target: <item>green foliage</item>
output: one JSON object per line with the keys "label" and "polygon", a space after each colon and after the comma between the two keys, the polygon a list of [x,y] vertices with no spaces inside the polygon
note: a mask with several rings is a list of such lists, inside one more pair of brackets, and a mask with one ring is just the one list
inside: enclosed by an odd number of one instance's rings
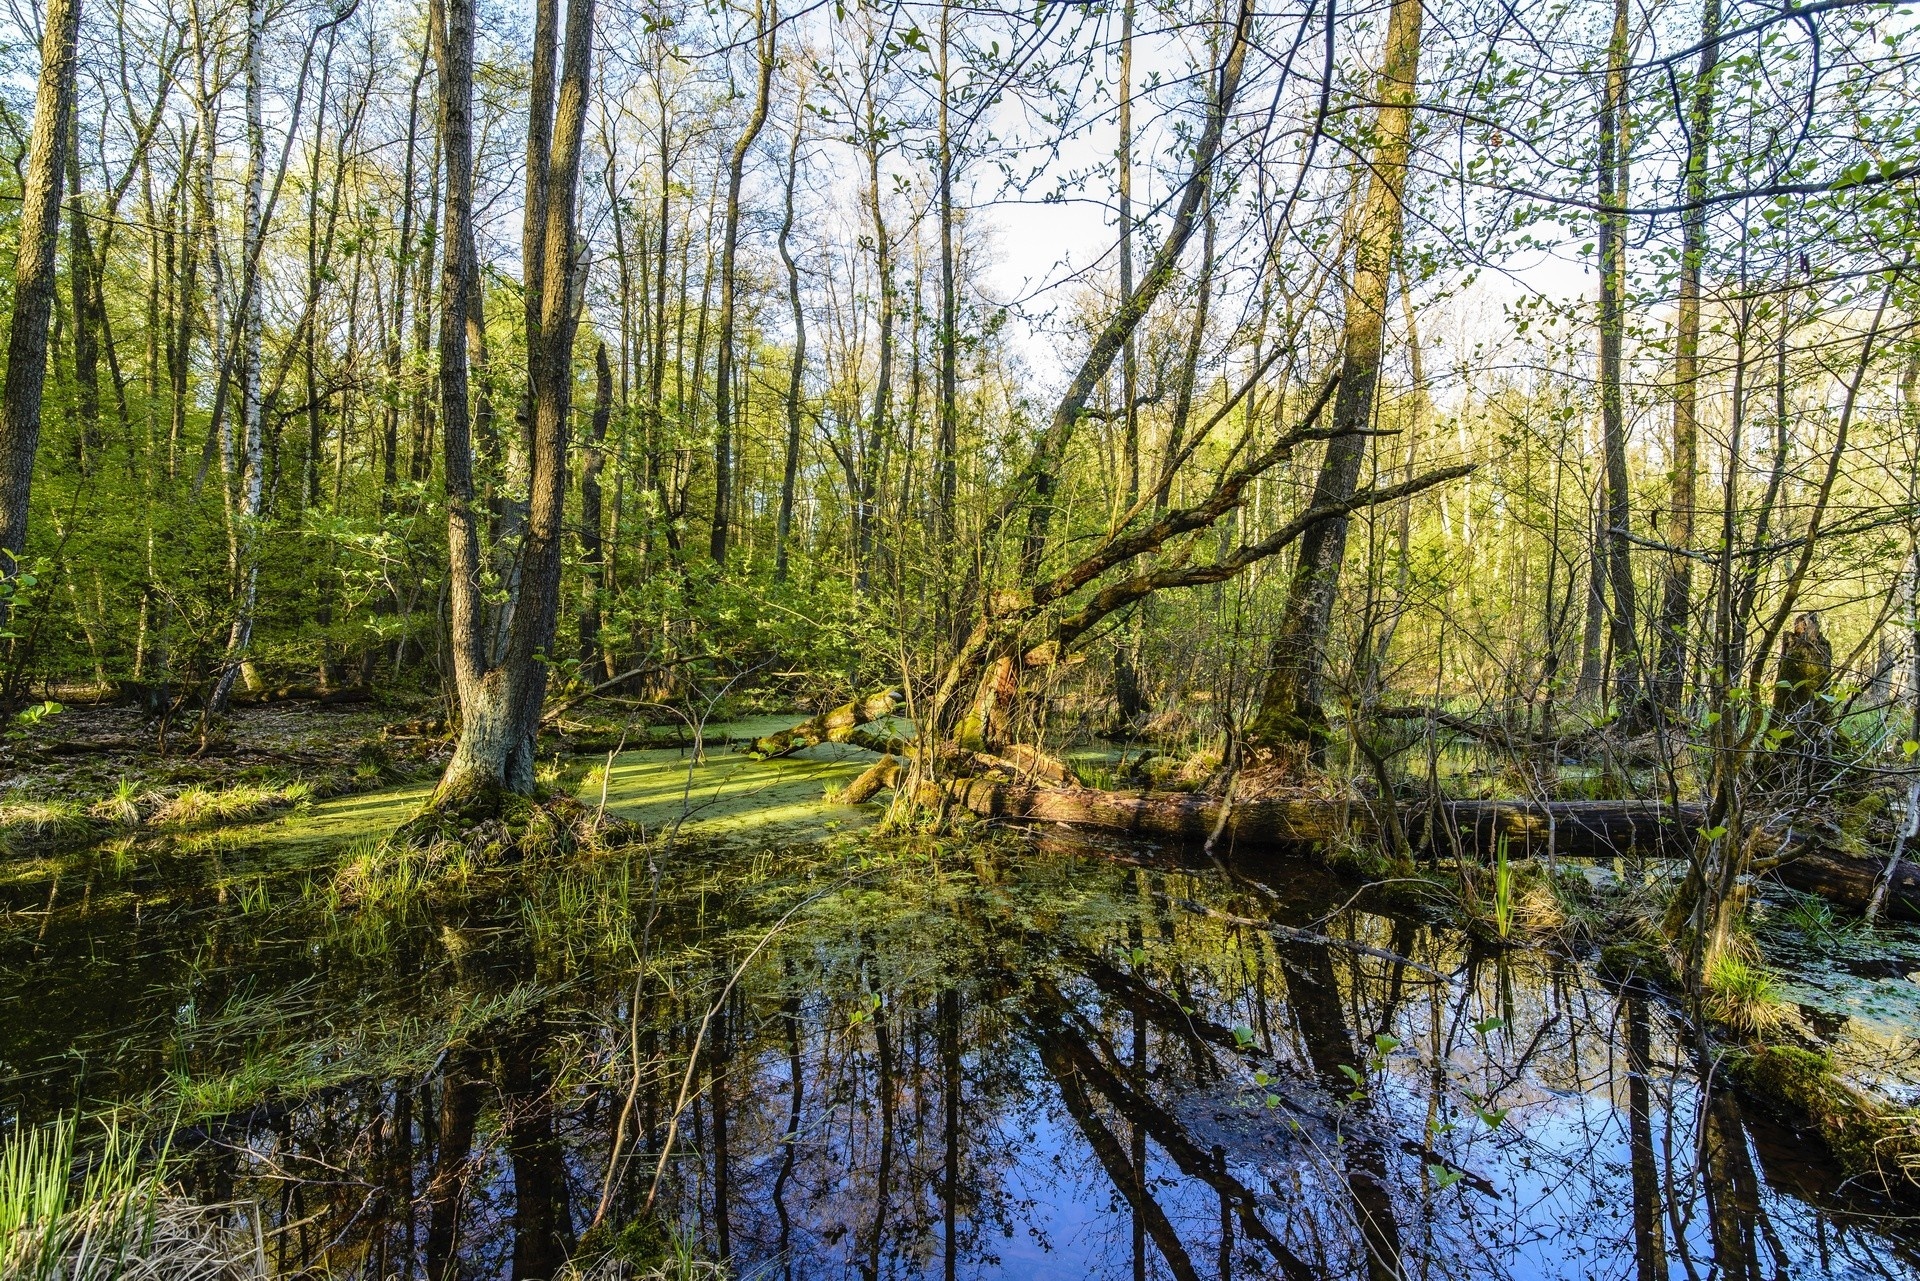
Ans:
{"label": "green foliage", "polygon": [[1508,857],[1508,842],[1504,836],[1497,840],[1496,860],[1493,879],[1492,917],[1496,934],[1502,940],[1510,939],[1512,933],[1514,912],[1513,891],[1513,874]]}

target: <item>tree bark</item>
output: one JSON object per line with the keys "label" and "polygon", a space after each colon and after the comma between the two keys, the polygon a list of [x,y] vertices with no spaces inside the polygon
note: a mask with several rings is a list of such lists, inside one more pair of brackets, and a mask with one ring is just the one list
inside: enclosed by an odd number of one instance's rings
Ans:
{"label": "tree bark", "polygon": [[83,466],[90,466],[100,446],[99,431],[98,332],[96,304],[96,263],[82,195],[78,111],[70,112],[67,157],[69,225],[69,276],[73,323],[73,363],[76,409],[80,427],[80,452]]}
{"label": "tree bark", "polygon": [[604,342],[596,347],[596,389],[588,446],[584,453],[580,482],[581,504],[579,531],[580,559],[583,571],[582,607],[578,622],[580,658],[584,675],[601,670],[599,636],[601,621],[600,603],[606,559],[602,529],[603,506],[600,476],[605,463],[604,445],[612,407],[612,375]]}
{"label": "tree bark", "polygon": [[0,390],[0,557],[0,581],[11,581],[25,551],[33,469],[38,446],[51,314],[57,282],[56,256],[61,196],[69,136],[68,119],[74,107],[79,0],[50,0],[45,11],[40,73],[21,201],[20,227],[4,386]]}
{"label": "tree bark", "polygon": [[733,372],[736,317],[736,261],[740,214],[740,194],[746,157],[764,125],[768,111],[774,65],[775,42],[779,19],[776,0],[760,0],[755,9],[758,86],[754,107],[730,157],[722,239],[715,393],[716,431],[714,449],[715,477],[715,502],[710,535],[710,555],[717,564],[724,564],[727,556],[732,504],[732,456],[734,444],[734,406]]}
{"label": "tree bark", "polygon": [[[1313,505],[1339,502],[1353,495],[1358,485],[1378,385],[1387,303],[1404,223],[1403,199],[1417,86],[1422,0],[1394,0],[1389,15],[1384,59],[1377,87],[1380,103],[1367,188],[1356,237],[1353,277],[1346,293],[1341,381],[1333,415],[1334,438],[1329,441],[1314,490]],[[1283,752],[1307,753],[1324,733],[1321,687],[1325,654],[1347,539],[1348,521],[1343,515],[1308,530],[1301,542],[1280,629],[1273,642],[1268,674],[1257,713],[1247,729],[1247,743],[1257,757],[1274,757]]]}
{"label": "tree bark", "polygon": [[1628,20],[1627,0],[1615,0],[1614,20],[1608,48],[1608,66],[1599,125],[1598,230],[1596,241],[1599,275],[1599,373],[1606,494],[1604,525],[1611,604],[1610,621],[1616,710],[1631,723],[1639,714],[1640,664],[1636,596],[1630,556],[1630,504],[1622,382],[1622,343],[1624,323],[1626,201],[1628,189],[1627,99]]}
{"label": "tree bark", "polygon": [[242,429],[238,502],[234,515],[236,554],[233,602],[225,662],[207,706],[212,713],[224,713],[234,683],[250,651],[257,595],[259,526],[264,502],[264,449],[261,365],[263,340],[263,289],[258,278],[264,233],[265,130],[263,92],[263,47],[266,18],[265,0],[248,0],[245,57],[247,160],[243,221],[243,251],[246,263],[240,323],[240,389]]}
{"label": "tree bark", "polygon": [[804,130],[805,92],[796,95],[794,127],[788,151],[783,218],[777,238],[778,251],[787,274],[788,297],[794,333],[786,401],[786,433],[782,478],[776,529],[774,580],[783,583],[788,576],[790,543],[800,450],[803,383],[806,358],[806,328],[799,270],[789,245],[794,222],[794,203],[799,151]]}
{"label": "tree bark", "polygon": [[519,591],[502,656],[489,666],[484,651],[477,529],[472,512],[472,461],[467,409],[466,330],[475,282],[472,228],[472,0],[441,0],[445,7],[442,95],[443,154],[446,160],[448,249],[443,279],[441,385],[449,511],[449,547],[453,565],[452,632],[462,723],[456,747],[434,796],[435,808],[483,810],[504,792],[530,794],[535,790],[534,747],[558,617],[573,343],[577,320],[576,197],[592,46],[593,0],[570,3],[556,95],[555,72],[558,0],[541,0],[536,17],[524,251],[530,415],[530,501],[518,563]]}
{"label": "tree bark", "polygon": [[957,392],[958,308],[954,235],[954,208],[953,199],[954,157],[950,118],[950,24],[952,0],[942,0],[939,31],[939,89],[937,127],[941,290],[936,445],[936,544],[944,550],[952,547],[957,479]]}
{"label": "tree bark", "polygon": [[1701,279],[1706,247],[1708,172],[1714,121],[1712,112],[1721,12],[1721,0],[1705,0],[1701,22],[1701,48],[1689,112],[1684,193],[1690,206],[1682,218],[1682,244],[1676,320],[1672,451],[1666,539],[1669,549],[1659,623],[1654,696],[1658,709],[1669,715],[1680,714],[1687,660],[1687,632],[1692,599],[1692,557],[1698,464],[1698,413],[1699,350],[1702,313]]}

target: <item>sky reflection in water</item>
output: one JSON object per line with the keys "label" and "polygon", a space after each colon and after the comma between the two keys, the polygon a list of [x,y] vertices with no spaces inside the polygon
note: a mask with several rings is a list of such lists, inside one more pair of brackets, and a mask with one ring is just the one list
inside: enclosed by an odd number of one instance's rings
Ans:
{"label": "sky reflection in water", "polygon": [[[695,1037],[702,1043],[658,1203],[710,1253],[782,1277],[1528,1277],[1919,1276],[1913,1224],[1842,1185],[1839,1172],[1723,1093],[1703,1111],[1695,1073],[1661,1002],[1610,987],[1582,964],[1535,951],[1498,954],[1415,920],[1337,909],[1352,889],[1302,862],[1221,871],[1119,862],[1081,845],[1049,840],[865,866],[848,852],[700,861],[691,851],[664,857],[656,912],[644,864],[529,877],[511,893],[324,926],[324,896],[269,861],[257,873],[280,897],[270,911],[203,890],[204,866],[159,871],[99,854],[62,871],[87,889],[45,918],[22,915],[47,888],[14,884],[0,954],[0,1106],[26,1120],[81,1101],[188,1098],[227,1116],[199,1121],[176,1138],[198,1196],[259,1199],[277,1261],[366,1277],[550,1277],[606,1198],[609,1223],[632,1220],[645,1200]],[[719,997],[734,969],[787,913],[787,923]],[[623,1134],[618,1177],[604,1181],[615,1133]],[[1305,928],[1328,943],[1224,917]],[[633,1022],[636,954],[649,957]]]}

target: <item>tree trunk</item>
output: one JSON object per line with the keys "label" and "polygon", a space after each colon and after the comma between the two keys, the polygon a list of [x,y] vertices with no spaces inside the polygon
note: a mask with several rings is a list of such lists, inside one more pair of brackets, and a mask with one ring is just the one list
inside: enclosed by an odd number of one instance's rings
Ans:
{"label": "tree trunk", "polygon": [[466,326],[477,284],[472,229],[472,0],[443,0],[442,146],[447,176],[447,228],[441,337],[441,389],[452,572],[452,637],[462,722],[455,750],[434,796],[436,808],[484,808],[503,792],[534,792],[534,746],[558,617],[572,349],[576,320],[575,208],[591,50],[594,0],[575,0],[569,7],[557,103],[554,80],[559,0],[541,0],[536,17],[524,256],[531,435],[531,499],[519,559],[519,592],[502,657],[489,666],[485,652],[467,398]]}
{"label": "tree trunk", "polygon": [[580,559],[583,571],[583,601],[578,623],[580,657],[584,674],[597,670],[600,657],[599,636],[601,617],[599,604],[606,557],[602,532],[602,493],[600,477],[605,461],[604,444],[612,407],[612,376],[604,342],[596,348],[596,391],[588,445],[584,455],[580,482],[581,506],[579,529]]}
{"label": "tree trunk", "polygon": [[1622,379],[1622,344],[1624,321],[1626,203],[1628,186],[1627,106],[1628,0],[1616,0],[1599,129],[1599,213],[1596,243],[1600,281],[1598,358],[1606,493],[1604,526],[1611,605],[1610,616],[1616,711],[1631,724],[1639,715],[1640,664],[1636,596],[1630,557],[1630,505]]}
{"label": "tree trunk", "polygon": [[261,368],[263,335],[263,288],[258,278],[265,227],[263,219],[265,148],[262,58],[266,17],[265,0],[248,0],[245,61],[247,146],[248,150],[243,221],[243,251],[246,263],[240,324],[240,378],[242,433],[238,503],[234,522],[237,551],[232,613],[224,665],[208,703],[209,712],[224,712],[236,678],[249,657],[257,594],[259,525],[264,508],[264,451]]}
{"label": "tree trunk", "polygon": [[936,432],[936,543],[944,552],[952,547],[957,479],[957,388],[958,312],[954,234],[953,178],[954,158],[949,115],[951,94],[949,44],[952,0],[943,0],[940,17],[939,40],[940,75],[937,126],[941,293],[937,421]]}
{"label": "tree trunk", "polygon": [[794,127],[788,153],[783,217],[776,244],[787,275],[788,296],[794,333],[786,403],[786,434],[781,487],[776,527],[774,581],[785,582],[789,569],[789,550],[800,449],[803,383],[806,358],[806,332],[799,269],[790,249],[798,159],[806,110],[803,92],[796,99]]}
{"label": "tree trunk", "polygon": [[73,322],[73,359],[75,402],[80,428],[79,446],[83,466],[89,466],[100,446],[99,427],[98,339],[95,274],[98,270],[82,196],[78,111],[70,112],[67,161],[70,238],[69,272]]}
{"label": "tree trunk", "polygon": [[[1133,293],[1132,199],[1133,141],[1132,107],[1134,0],[1124,0],[1121,11],[1119,100],[1118,104],[1117,195],[1119,294],[1123,301]],[[1126,509],[1131,510],[1137,500],[1140,486],[1140,447],[1137,396],[1137,345],[1134,333],[1128,333],[1121,351],[1121,382]],[[1203,263],[1200,315],[1204,317],[1207,276],[1211,269],[1211,253]],[[1190,387],[1193,373],[1191,363],[1180,372],[1186,386]],[[1213,227],[1211,202],[1206,207],[1207,226]]]}
{"label": "tree trunk", "polygon": [[50,0],[45,10],[39,81],[21,200],[20,229],[4,388],[0,392],[0,557],[0,581],[11,580],[25,551],[32,477],[39,436],[51,313],[57,281],[56,255],[62,185],[70,131],[67,122],[74,105],[79,0]]}
{"label": "tree trunk", "polygon": [[736,259],[740,214],[740,195],[745,159],[766,121],[774,67],[775,41],[779,21],[776,0],[760,0],[755,9],[758,91],[749,121],[731,153],[723,227],[715,389],[716,434],[714,447],[715,500],[710,537],[710,555],[717,564],[724,564],[727,555],[732,503],[732,457],[734,442],[734,405],[733,372],[736,314]]}
{"label": "tree trunk", "polygon": [[[1368,185],[1356,237],[1353,276],[1346,295],[1341,379],[1333,416],[1333,430],[1314,489],[1314,506],[1351,498],[1358,484],[1378,385],[1387,303],[1404,220],[1402,203],[1417,86],[1422,0],[1394,0],[1390,11],[1384,60],[1378,84],[1380,102]],[[1258,711],[1246,735],[1257,757],[1310,752],[1325,730],[1320,688],[1349,523],[1343,516],[1310,529],[1303,537]]]}
{"label": "tree trunk", "polygon": [[868,85],[863,143],[868,170],[868,203],[873,229],[877,280],[878,336],[877,369],[871,417],[855,458],[856,466],[849,479],[854,490],[856,581],[862,594],[869,587],[874,547],[880,450],[888,438],[891,408],[895,311],[892,238],[885,218],[880,160],[882,133],[876,114],[877,86]]}
{"label": "tree trunk", "polygon": [[1702,266],[1706,249],[1707,195],[1713,121],[1712,108],[1721,14],[1721,0],[1705,0],[1701,23],[1701,47],[1689,114],[1684,192],[1690,205],[1681,218],[1683,230],[1677,312],[1671,474],[1666,538],[1669,548],[1658,633],[1654,702],[1665,715],[1680,715],[1688,650],[1687,635],[1692,597],[1692,556],[1698,463],[1698,396]]}

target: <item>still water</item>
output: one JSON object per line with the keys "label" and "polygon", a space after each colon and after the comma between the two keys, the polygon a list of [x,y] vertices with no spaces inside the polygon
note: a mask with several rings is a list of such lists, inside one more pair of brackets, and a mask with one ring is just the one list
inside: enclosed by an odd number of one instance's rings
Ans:
{"label": "still water", "polygon": [[0,1112],[11,1125],[113,1103],[176,1125],[171,1147],[193,1195],[257,1208],[272,1263],[290,1273],[372,1278],[551,1278],[596,1219],[607,1230],[653,1215],[739,1275],[802,1278],[1655,1277],[1920,1276],[1920,1228],[1724,1090],[1705,1095],[1685,1030],[1659,998],[1606,982],[1576,953],[1491,949],[1427,920],[1354,903],[1355,886],[1300,860],[1221,868],[1146,849],[1021,836],[875,852],[851,839],[773,851],[681,849],[471,882],[462,889],[356,909],[329,891],[332,856],[249,846],[233,835],[197,844],[122,846],[17,871],[0,888]]}

